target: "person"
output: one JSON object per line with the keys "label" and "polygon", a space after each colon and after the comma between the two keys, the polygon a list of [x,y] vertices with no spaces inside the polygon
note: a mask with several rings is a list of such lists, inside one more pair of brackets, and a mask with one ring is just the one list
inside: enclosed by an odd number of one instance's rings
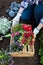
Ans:
{"label": "person", "polygon": [[[12,22],[13,20],[12,26],[13,26],[17,24],[19,24],[20,17],[24,20],[29,20],[33,14],[34,12],[34,16],[37,24],[40,24],[33,30],[35,38],[36,36],[39,32],[42,27],[43,29],[43,17],[42,19],[43,15],[43,0],[24,0],[21,2],[21,6],[17,14],[13,19]],[[35,6],[34,8],[34,4],[36,4]]]}

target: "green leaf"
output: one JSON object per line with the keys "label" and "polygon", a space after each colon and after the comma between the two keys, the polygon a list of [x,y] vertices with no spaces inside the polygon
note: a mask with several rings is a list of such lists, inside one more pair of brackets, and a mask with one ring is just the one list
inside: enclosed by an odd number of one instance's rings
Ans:
{"label": "green leaf", "polygon": [[40,59],[41,60],[40,63],[43,64],[43,56],[41,56]]}
{"label": "green leaf", "polygon": [[40,47],[38,55],[39,54],[41,57],[43,54],[43,49],[41,48]]}

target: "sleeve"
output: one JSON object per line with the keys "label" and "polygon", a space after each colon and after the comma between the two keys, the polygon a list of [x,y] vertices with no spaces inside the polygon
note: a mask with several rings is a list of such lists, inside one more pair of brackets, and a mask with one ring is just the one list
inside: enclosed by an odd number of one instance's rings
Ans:
{"label": "sleeve", "polygon": [[23,0],[21,3],[21,7],[26,8],[28,7],[28,0]]}
{"label": "sleeve", "polygon": [[31,5],[35,3],[35,0],[23,0],[21,3],[21,7],[26,8],[28,7],[28,4]]}
{"label": "sleeve", "polygon": [[38,0],[35,0],[35,4],[38,5]]}
{"label": "sleeve", "polygon": [[43,16],[40,21],[41,24],[43,24]]}
{"label": "sleeve", "polygon": [[35,4],[38,5],[39,4],[43,4],[43,0],[35,0]]}

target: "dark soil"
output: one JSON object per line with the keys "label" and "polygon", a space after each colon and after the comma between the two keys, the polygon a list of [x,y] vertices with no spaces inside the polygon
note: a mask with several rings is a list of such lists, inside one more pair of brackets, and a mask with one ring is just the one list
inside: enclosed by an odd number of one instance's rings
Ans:
{"label": "dark soil", "polygon": [[[16,65],[40,65],[39,62],[38,49],[39,51],[39,41],[37,37],[37,40],[35,42],[35,56],[31,58],[27,57],[29,58],[14,58],[15,63],[13,64]],[[0,0],[0,16],[6,16],[8,18],[9,17],[7,13],[6,15],[6,10],[9,6],[12,1],[15,1],[13,0]],[[0,50],[2,47],[5,48],[10,44],[10,38],[5,38],[7,39],[3,39],[3,41],[0,41]],[[20,0],[15,0],[18,1]]]}

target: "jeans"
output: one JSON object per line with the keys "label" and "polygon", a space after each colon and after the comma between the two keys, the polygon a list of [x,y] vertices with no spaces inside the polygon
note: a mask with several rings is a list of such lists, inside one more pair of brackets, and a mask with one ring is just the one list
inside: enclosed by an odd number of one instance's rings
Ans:
{"label": "jeans", "polygon": [[39,4],[37,5],[33,6],[35,5],[28,5],[28,7],[23,11],[22,16],[21,15],[22,20],[30,20],[32,17],[33,15],[34,17],[37,25],[40,21],[40,20],[43,16],[43,4]]}

